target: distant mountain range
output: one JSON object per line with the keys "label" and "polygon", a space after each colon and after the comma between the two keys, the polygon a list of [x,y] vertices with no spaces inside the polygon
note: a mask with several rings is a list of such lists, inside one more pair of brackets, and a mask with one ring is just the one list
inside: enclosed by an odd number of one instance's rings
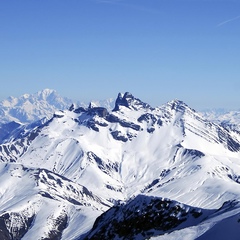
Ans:
{"label": "distant mountain range", "polygon": [[[49,89],[45,89],[34,94],[25,94],[19,97],[10,97],[0,102],[0,122],[1,124],[12,122],[12,121],[22,123],[31,123],[40,120],[44,118],[51,118],[54,112],[58,110],[63,110],[68,109],[72,105],[86,107],[90,104],[107,108],[109,110],[113,110],[115,103],[115,99],[97,100],[92,101],[94,102],[89,103],[77,101],[64,97],[60,96],[55,90]],[[203,111],[199,112],[203,117],[211,121],[215,122],[219,124],[240,125],[240,111],[229,111],[222,109],[210,109]]]}
{"label": "distant mountain range", "polygon": [[10,97],[7,99],[0,102],[0,122],[5,123],[12,121],[23,123],[30,123],[39,120],[43,118],[51,118],[54,111],[59,110],[67,109],[73,102],[69,98],[61,97],[55,90],[45,89],[42,91],[40,91],[34,94],[24,94],[18,98],[14,97]]}
{"label": "distant mountain range", "polygon": [[203,117],[207,119],[223,126],[231,129],[240,132],[240,111],[228,111],[221,109],[220,110],[216,109],[211,109],[213,110],[202,111],[201,113]]}
{"label": "distant mountain range", "polygon": [[[203,117],[203,113],[198,113],[182,101],[174,100],[155,108],[135,97],[130,93],[119,93],[115,101],[110,100],[102,103],[78,104],[61,97],[54,90],[45,90],[34,95],[25,95],[17,99],[11,98],[2,102],[1,113],[2,124],[0,130],[1,135],[0,150],[0,239],[140,239],[206,239],[228,239],[235,240],[239,239],[240,205],[240,134],[232,123],[224,125],[220,118],[210,120]],[[25,114],[16,115],[19,111]],[[240,126],[236,120],[235,126]]]}
{"label": "distant mountain range", "polygon": [[[43,122],[52,117],[55,111],[67,109],[72,105],[86,107],[90,103],[86,103],[78,101],[77,102],[68,98],[60,96],[55,90],[49,89],[45,89],[34,94],[25,94],[19,97],[10,97],[0,102],[0,142],[7,136],[12,133],[13,130],[22,125],[31,124],[35,122],[39,121]],[[113,99],[107,99],[105,100],[95,101],[90,104],[98,106],[103,106],[109,109],[113,107],[114,104]]]}

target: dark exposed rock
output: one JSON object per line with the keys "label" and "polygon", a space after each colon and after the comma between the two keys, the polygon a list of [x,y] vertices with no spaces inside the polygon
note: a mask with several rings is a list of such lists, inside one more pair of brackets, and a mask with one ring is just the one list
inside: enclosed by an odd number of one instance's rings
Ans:
{"label": "dark exposed rock", "polygon": [[176,110],[178,112],[182,112],[182,113],[186,111],[186,110],[190,110],[191,112],[195,113],[195,110],[190,108],[188,105],[183,102],[184,101],[178,100],[176,98],[176,100],[169,102],[169,104],[171,108],[171,110]]}
{"label": "dark exposed rock", "polygon": [[123,142],[127,142],[128,140],[128,138],[123,135],[122,135],[120,131],[112,131],[111,134],[115,140],[122,141]]}
{"label": "dark exposed rock", "polygon": [[192,149],[184,149],[183,151],[183,155],[190,155],[194,158],[200,158],[205,156],[206,155],[202,152],[198,150]]}
{"label": "dark exposed rock", "polygon": [[122,127],[131,128],[134,130],[139,131],[141,129],[140,125],[138,125],[134,123],[130,122],[125,121],[127,120],[123,120],[112,114],[110,114],[106,116],[106,120],[111,123],[119,123]]}
{"label": "dark exposed rock", "polygon": [[118,188],[111,186],[113,185],[106,184],[106,188],[112,190],[116,192],[123,192],[123,189],[118,187]]}
{"label": "dark exposed rock", "polygon": [[0,216],[0,239],[7,240],[20,240],[26,234],[28,230],[31,226],[34,220],[35,215],[29,215],[28,216],[26,212],[22,212],[18,213],[16,212],[13,212],[9,213],[4,213],[4,214]]}
{"label": "dark exposed rock", "polygon": [[162,120],[160,119],[158,119],[157,124],[160,126],[164,125],[163,124]]}
{"label": "dark exposed rock", "polygon": [[96,125],[94,120],[91,120],[87,122],[87,127],[88,127],[97,132],[99,132],[99,129]]}
{"label": "dark exposed rock", "polygon": [[143,121],[148,122],[146,123],[152,122],[153,126],[154,124],[157,120],[157,119],[153,114],[147,113],[142,115],[137,119],[137,120],[142,123]]}
{"label": "dark exposed rock", "polygon": [[88,114],[92,115],[96,115],[100,117],[105,118],[107,116],[108,112],[106,108],[100,107],[94,107],[92,108],[88,108]]}
{"label": "dark exposed rock", "polygon": [[149,189],[150,189],[154,186],[159,183],[160,179],[156,179],[152,181],[153,182],[148,185],[141,191],[142,193]]}
{"label": "dark exposed rock", "polygon": [[55,118],[62,118],[64,116],[64,112],[63,111],[59,111],[59,113],[54,113],[53,116]]}
{"label": "dark exposed rock", "polygon": [[188,206],[168,199],[140,195],[123,205],[118,205],[111,208],[106,212],[97,218],[92,229],[85,238],[90,240],[101,239],[135,239],[136,235],[140,239],[144,239],[170,232],[176,229],[181,229],[181,223],[186,222],[183,227],[194,225],[193,221],[187,219],[195,218],[197,222],[201,222],[202,218],[200,218],[205,210]]}
{"label": "dark exposed rock", "polygon": [[58,216],[54,221],[53,229],[48,233],[48,237],[43,238],[41,239],[48,240],[60,240],[62,238],[62,234],[63,230],[67,227],[68,221],[68,216],[65,214],[61,214],[63,215]]}
{"label": "dark exposed rock", "polygon": [[105,173],[109,175],[111,175],[111,172],[118,172],[119,168],[119,167],[118,163],[114,163],[110,162],[110,161],[106,163],[106,161],[104,161],[95,154],[92,152],[87,152],[88,160],[92,162],[94,161],[97,165],[99,169],[103,171]]}
{"label": "dark exposed rock", "polygon": [[87,112],[87,111],[85,108],[81,107],[80,107],[76,109],[75,108],[74,113],[80,114],[78,113]]}
{"label": "dark exposed rock", "polygon": [[54,199],[50,194],[44,191],[40,191],[39,194],[44,197],[51,199]]}
{"label": "dark exposed rock", "polygon": [[231,151],[234,152],[240,151],[240,143],[233,139],[230,135],[227,130],[224,131],[220,128],[218,128],[218,133],[219,141],[222,143],[226,144],[227,148]]}
{"label": "dark exposed rock", "polygon": [[0,143],[5,139],[9,137],[13,132],[15,130],[20,126],[21,126],[20,124],[14,121],[0,125]]}
{"label": "dark exposed rock", "polygon": [[119,93],[115,103],[115,109],[114,107],[113,111],[117,111],[121,108],[119,107],[122,106],[136,110],[143,108],[151,108],[149,104],[143,102],[139,99],[134,97],[131,93],[127,92],[123,95],[120,93]]}
{"label": "dark exposed rock", "polygon": [[75,109],[75,105],[73,104],[69,107],[69,111],[73,111]]}
{"label": "dark exposed rock", "polygon": [[149,133],[153,133],[155,130],[155,128],[153,127],[149,128],[147,128],[147,132]]}

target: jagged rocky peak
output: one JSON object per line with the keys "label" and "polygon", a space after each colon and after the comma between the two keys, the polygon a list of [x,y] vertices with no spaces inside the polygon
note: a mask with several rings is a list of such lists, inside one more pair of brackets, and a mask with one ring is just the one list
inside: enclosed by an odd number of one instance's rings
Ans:
{"label": "jagged rocky peak", "polygon": [[99,107],[96,103],[92,102],[90,102],[88,108],[88,109],[92,109],[98,107]]}
{"label": "jagged rocky peak", "polygon": [[198,115],[196,116],[200,117],[195,110],[191,108],[184,102],[180,100],[176,99],[174,100],[173,100],[169,102],[165,105],[168,109],[168,110],[173,111],[179,112],[185,114],[183,113],[188,113],[192,115]]}
{"label": "jagged rocky peak", "polygon": [[77,109],[78,108],[76,104],[74,103],[72,103],[68,110],[71,111],[73,111]]}
{"label": "jagged rocky peak", "polygon": [[88,113],[92,114],[93,115],[97,115],[101,117],[106,117],[107,113],[108,115],[108,110],[104,107],[100,107],[95,104],[96,103],[90,102],[89,106],[88,107]]}
{"label": "jagged rocky peak", "polygon": [[82,106],[77,105],[76,103],[72,103],[68,110],[78,114],[83,112],[87,112],[87,108],[86,108]]}
{"label": "jagged rocky peak", "polygon": [[181,111],[179,112],[184,112],[186,109],[191,110],[194,112],[195,112],[195,110],[190,108],[187,104],[180,100],[176,99],[173,100],[167,103],[169,104],[167,104],[172,110]]}
{"label": "jagged rocky peak", "polygon": [[130,109],[137,110],[144,108],[151,108],[149,104],[143,102],[139,99],[134,97],[131,93],[127,92],[123,93],[125,94],[119,93],[115,103],[115,107],[113,111],[118,111],[120,108],[120,106],[126,107]]}
{"label": "jagged rocky peak", "polygon": [[68,110],[79,114],[82,113],[86,113],[90,115],[97,115],[101,117],[105,117],[108,113],[108,109],[105,107],[103,107],[99,106],[99,104],[95,102],[90,102],[88,106],[89,107],[81,106],[80,106],[74,103],[70,106]]}

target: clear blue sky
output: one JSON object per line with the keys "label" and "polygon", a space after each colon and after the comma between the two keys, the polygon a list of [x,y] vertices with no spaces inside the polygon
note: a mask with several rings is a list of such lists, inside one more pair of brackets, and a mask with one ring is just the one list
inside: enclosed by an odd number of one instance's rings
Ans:
{"label": "clear blue sky", "polygon": [[184,101],[189,105],[197,110],[220,107],[235,109],[240,109],[240,0],[234,0],[64,0],[0,0],[0,100],[12,95],[17,96],[26,93],[34,93],[45,88],[56,89],[61,95],[84,101],[116,97],[118,93],[127,91],[153,106],[159,105],[176,98]]}

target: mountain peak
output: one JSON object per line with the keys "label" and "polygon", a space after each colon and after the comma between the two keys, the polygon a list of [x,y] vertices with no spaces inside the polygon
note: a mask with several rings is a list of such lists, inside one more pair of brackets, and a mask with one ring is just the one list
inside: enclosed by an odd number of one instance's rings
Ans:
{"label": "mountain peak", "polygon": [[47,88],[43,90],[33,94],[24,94],[18,98],[10,97],[7,99],[0,102],[0,121],[5,122],[13,121],[25,123],[33,122],[45,117],[52,117],[52,114],[57,110],[62,110],[68,108],[72,102],[71,100],[60,96],[55,90],[49,89]]}
{"label": "mountain peak", "polygon": [[121,106],[126,107],[130,109],[137,110],[144,108],[150,108],[150,105],[141,101],[140,99],[136,98],[129,92],[125,92],[124,94],[120,93],[119,93],[115,103],[115,107],[113,111],[117,111],[119,110]]}
{"label": "mountain peak", "polygon": [[191,110],[189,111],[195,112],[195,110],[190,108],[187,104],[182,101],[182,100],[175,99],[171,101],[166,104],[172,109],[170,110],[174,110],[178,112],[185,112],[187,110]]}
{"label": "mountain peak", "polygon": [[46,88],[47,89],[43,89],[42,91],[37,92],[37,94],[36,94],[39,98],[43,100],[47,100],[49,98],[53,98],[58,96],[57,92],[55,91],[57,90],[54,90]]}
{"label": "mountain peak", "polygon": [[91,101],[89,104],[88,109],[90,109],[98,107],[98,106],[95,102]]}
{"label": "mountain peak", "polygon": [[56,90],[47,88],[44,89],[37,92],[40,93],[45,94],[49,94],[48,95],[52,93],[56,93]]}
{"label": "mountain peak", "polygon": [[[30,95],[28,99],[14,98],[1,108],[0,102],[0,120],[7,116],[20,121],[0,125],[0,179],[2,196],[0,200],[1,211],[0,215],[1,223],[0,239],[6,239],[9,235],[14,239],[125,239],[150,239],[162,234],[162,238],[175,239],[206,239],[238,239],[240,206],[238,200],[240,196],[239,186],[240,182],[240,134],[210,122],[200,117],[182,101],[176,99],[158,108],[152,108],[128,92],[118,94],[115,107],[116,112],[108,111],[98,103],[92,102],[84,108],[73,103],[69,110],[60,111],[62,107],[70,105],[54,91],[46,89],[37,94]],[[33,123],[34,120],[48,114],[49,118]],[[227,235],[214,234],[223,228]],[[49,211],[43,210],[49,205]],[[107,212],[100,216],[103,211]]]}

